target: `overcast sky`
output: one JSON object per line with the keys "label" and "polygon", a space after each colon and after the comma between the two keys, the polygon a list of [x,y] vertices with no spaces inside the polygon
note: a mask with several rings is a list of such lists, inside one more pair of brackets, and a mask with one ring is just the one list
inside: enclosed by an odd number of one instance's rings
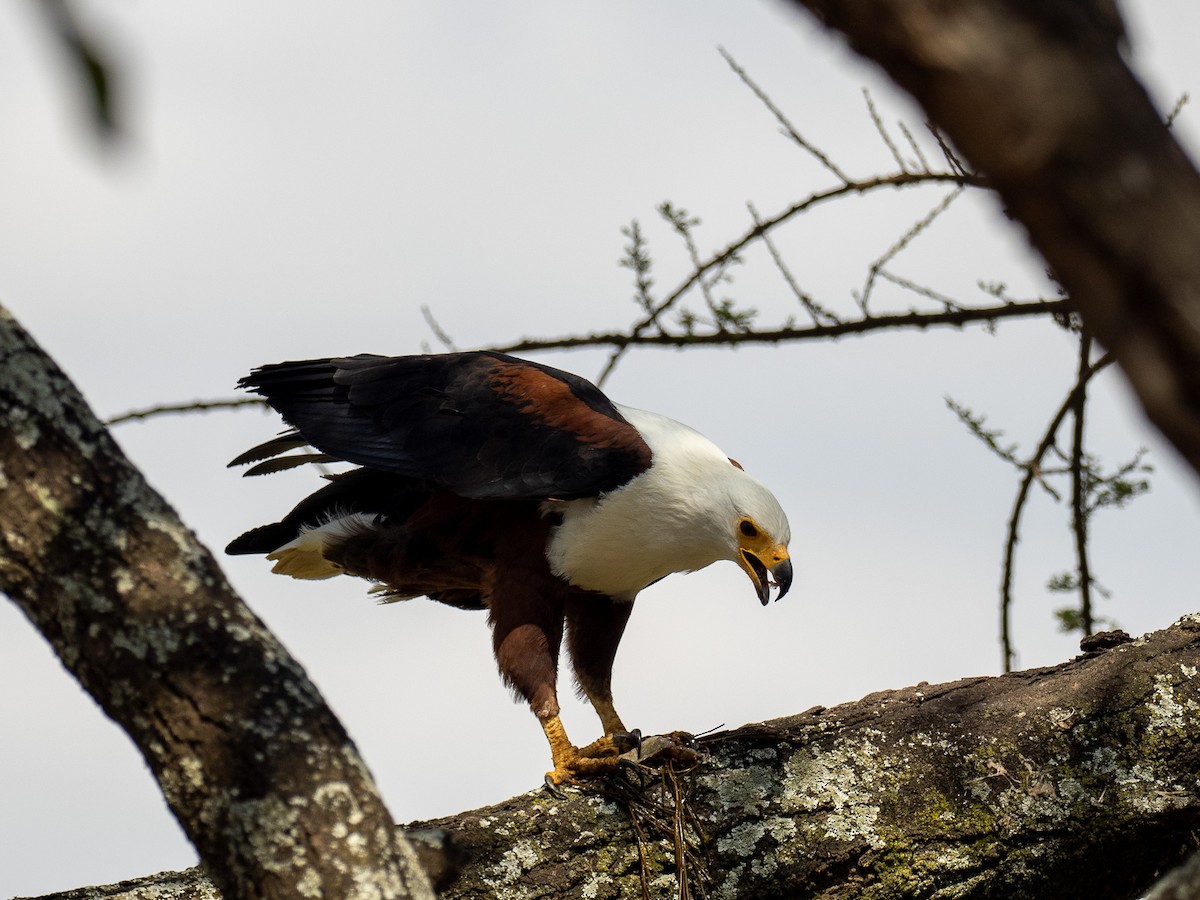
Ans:
{"label": "overcast sky", "polygon": [[[687,253],[653,211],[665,199],[701,217],[700,253],[721,248],[749,227],[748,200],[765,216],[835,181],[789,142],[716,51],[725,46],[809,137],[858,178],[894,168],[864,109],[861,88],[869,87],[886,122],[921,123],[911,106],[837,43],[778,3],[206,3],[86,5],[114,52],[127,92],[128,141],[115,153],[97,150],[64,66],[27,3],[0,5],[0,298],[68,372],[102,417],[158,402],[229,396],[235,380],[257,363],[362,352],[401,354],[441,347],[419,310],[427,304],[459,348],[626,326],[636,315],[620,229],[636,217],[647,229],[662,294],[687,275]],[[953,331],[869,335],[829,344],[630,353],[605,387],[618,402],[663,412],[705,432],[775,490],[792,518],[796,584],[784,602],[762,609],[738,567],[726,564],[658,584],[641,597],[616,664],[616,702],[626,722],[648,732],[739,725],[914,683],[998,672],[997,599],[1004,531],[1018,475],[982,450],[944,406],[947,394],[975,409],[1028,453],[1072,383],[1074,341],[1047,321]],[[299,658],[356,740],[401,822],[482,806],[538,786],[550,759],[536,719],[499,684],[483,616],[419,601],[379,608],[355,580],[302,583],[270,575],[263,559],[238,557],[225,568],[245,599]],[[188,866],[196,861],[135,749],[86,697],[14,606],[0,603],[0,896],[46,892]],[[1163,627],[1196,608],[1197,487],[1132,406],[1116,372],[1097,378],[1088,426],[1096,452],[1113,463],[1149,446],[1154,493],[1094,521],[1094,573],[1113,594],[1098,610],[1135,634]],[[244,529],[276,518],[317,483],[309,472],[243,482],[225,461],[280,428],[271,416],[243,410],[121,426],[120,443],[205,543],[218,550]],[[946,194],[935,188],[841,201],[779,232],[778,243],[799,283],[822,303],[848,313],[869,263]],[[988,197],[963,199],[895,262],[897,272],[968,302],[982,302],[976,281],[1003,282],[1022,298],[1047,291],[1039,265]],[[1077,638],[1056,633],[1046,578],[1073,565],[1066,509],[1036,494],[1020,548],[1014,621],[1020,666],[1052,665],[1075,654]],[[1190,0],[1129,3],[1136,63],[1163,108],[1200,84],[1195,44],[1200,12]],[[760,247],[722,290],[773,324],[800,311]],[[562,679],[565,724],[580,744],[596,736],[595,719]],[[603,368],[603,351],[541,354],[538,358],[593,378]],[[1176,127],[1196,156],[1198,113],[1186,107]],[[886,288],[879,304],[903,309],[914,301]]]}

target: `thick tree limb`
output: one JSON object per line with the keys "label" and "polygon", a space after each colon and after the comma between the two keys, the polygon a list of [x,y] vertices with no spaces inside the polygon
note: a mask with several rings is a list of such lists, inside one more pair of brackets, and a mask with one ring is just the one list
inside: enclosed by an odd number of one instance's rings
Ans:
{"label": "thick tree limb", "polygon": [[[854,897],[859,898],[953,897],[958,898],[1135,897],[1193,846],[1200,828],[1200,621],[1200,614],[1156,634],[1050,668],[873,694],[857,702],[739,729],[701,742],[707,758],[693,774],[680,779],[687,787],[683,836],[703,834],[690,875],[694,887],[705,883],[712,898]],[[562,801],[539,792],[430,824],[450,832],[469,861],[444,898],[641,898],[641,854],[625,802],[574,790]],[[670,838],[648,841],[644,849],[650,897],[675,897],[675,852]],[[145,900],[161,879],[203,883],[198,873],[169,873],[118,893],[57,895],[62,900],[98,897]],[[655,811],[638,809],[649,839]],[[658,818],[674,825],[670,800]],[[661,790],[652,786],[645,795],[656,802]]]}
{"label": "thick tree limb", "polygon": [[356,749],[299,666],[231,590],[213,559],[125,458],[66,377],[9,315],[0,307],[0,585],[48,639],[68,669],[133,739],[159,782],[171,808],[226,897],[433,897],[404,840],[395,841],[390,818]]}
{"label": "thick tree limb", "polygon": [[922,104],[930,118],[1001,197],[1011,215],[1023,224],[1099,341],[1114,354],[1136,390],[1148,415],[1198,471],[1200,467],[1200,252],[1200,178],[1120,55],[1123,27],[1112,0],[812,0],[794,0],[831,27],[845,34],[858,52],[877,63]]}

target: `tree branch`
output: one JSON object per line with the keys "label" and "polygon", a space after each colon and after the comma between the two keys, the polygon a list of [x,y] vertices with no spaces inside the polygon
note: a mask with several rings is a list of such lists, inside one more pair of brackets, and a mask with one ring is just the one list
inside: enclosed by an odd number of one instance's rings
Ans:
{"label": "tree branch", "polygon": [[1087,636],[1094,632],[1091,595],[1092,583],[1087,547],[1088,540],[1087,489],[1085,484],[1084,433],[1085,412],[1087,403],[1086,384],[1090,375],[1090,356],[1092,343],[1090,333],[1081,328],[1077,385],[1072,406],[1073,423],[1071,460],[1070,464],[1072,488],[1072,527],[1076,553],[1080,600],[1081,626],[1083,634]]}
{"label": "tree branch", "polygon": [[[460,874],[440,895],[448,900],[499,896],[642,898],[644,883],[655,897],[676,896],[682,847],[689,850],[688,881],[714,898],[864,897],[1034,898],[1081,895],[1101,900],[1136,896],[1191,849],[1200,820],[1200,799],[1194,789],[1200,758],[1200,616],[1189,616],[1169,629],[1050,668],[872,694],[857,702],[745,727],[699,741],[705,758],[692,773],[675,773],[641,793],[643,808],[631,819],[626,790],[573,790],[561,801],[540,792],[424,825],[448,831],[467,860]],[[148,900],[153,879],[126,893],[93,894],[115,900]]]}
{"label": "tree branch", "polygon": [[265,401],[260,398],[231,398],[220,400],[197,400],[185,403],[161,404],[128,411],[105,420],[104,424],[110,427],[132,421],[143,420],[169,414],[215,411],[250,406],[266,407]]}
{"label": "tree branch", "polygon": [[1151,419],[1200,472],[1200,253],[1200,178],[1122,57],[1123,24],[1112,0],[966,0],[951,4],[928,0],[794,0],[828,26],[845,34],[856,51],[878,63],[923,106],[929,117],[1000,196],[1010,214],[1024,226],[1098,341],[1116,355]]}
{"label": "tree branch", "polygon": [[765,233],[819,205],[847,195],[871,193],[884,188],[900,189],[939,183],[958,185],[981,183],[976,179],[956,172],[921,173],[898,172],[889,175],[851,181],[827,190],[815,192],[771,217],[755,223],[754,227],[700,264],[669,294],[648,312],[647,316],[635,324],[631,330],[632,335],[637,336],[656,322],[661,315],[672,307],[712,269],[723,264]]}
{"label": "tree branch", "polygon": [[127,460],[68,379],[4,310],[0,307],[0,586],[45,636],[70,672],[134,741],[160,785],[170,807],[226,897],[433,897],[427,881],[403,839],[393,839],[392,822],[356,749],[301,668],[232,591],[212,558]]}
{"label": "tree branch", "polygon": [[1093,364],[1081,370],[1075,384],[1053,417],[1036,449],[1028,461],[1021,466],[1024,472],[1007,526],[1002,577],[1000,611],[1002,660],[1005,672],[1011,672],[1015,656],[1011,634],[1010,616],[1012,601],[1012,586],[1015,569],[1015,553],[1019,538],[1020,521],[1029,491],[1035,479],[1040,477],[1041,461],[1053,445],[1059,428],[1069,412],[1073,409],[1079,395],[1085,391],[1087,382],[1098,372],[1113,362],[1112,354],[1106,354]]}
{"label": "tree branch", "polygon": [[[773,115],[784,133],[798,146],[807,152],[822,166],[844,184],[849,185],[852,181],[826,154],[802,136],[785,115],[770,98],[723,47],[718,47],[718,52],[738,77],[754,94]],[[903,171],[903,162],[898,160]]]}
{"label": "tree branch", "polygon": [[1073,307],[1067,300],[1037,300],[986,307],[953,309],[933,312],[912,312],[889,315],[871,315],[837,323],[739,332],[730,331],[698,334],[657,333],[649,334],[612,332],[551,338],[530,338],[491,348],[500,352],[514,353],[601,346],[621,348],[636,346],[721,346],[826,339],[898,328],[924,328],[943,325],[960,326],[970,323],[1069,312]]}

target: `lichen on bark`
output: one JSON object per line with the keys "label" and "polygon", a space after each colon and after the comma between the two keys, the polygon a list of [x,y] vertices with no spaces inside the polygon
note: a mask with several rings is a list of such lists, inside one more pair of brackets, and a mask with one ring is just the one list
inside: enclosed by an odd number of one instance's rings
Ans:
{"label": "lichen on bark", "polygon": [[0,585],[50,642],[66,666],[139,747],[172,809],[216,881],[231,896],[257,896],[432,897],[426,880],[403,839],[394,838],[392,821],[353,745],[300,667],[232,591],[213,558],[125,458],[67,378],[8,314],[0,307],[0,546]]}

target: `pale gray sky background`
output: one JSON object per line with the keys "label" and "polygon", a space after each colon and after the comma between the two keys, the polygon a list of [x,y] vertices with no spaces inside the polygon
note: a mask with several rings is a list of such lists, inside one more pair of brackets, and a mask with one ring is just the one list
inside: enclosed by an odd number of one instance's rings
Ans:
{"label": "pale gray sky background", "polygon": [[[808,136],[857,177],[893,168],[867,117],[860,91],[868,85],[886,119],[921,123],[911,106],[836,42],[778,3],[292,3],[91,3],[83,7],[111,41],[127,83],[129,142],[115,155],[96,152],[65,69],[28,4],[0,5],[0,298],[77,381],[101,417],[157,402],[228,396],[237,377],[261,362],[362,352],[402,354],[437,345],[418,308],[427,303],[461,348],[625,325],[635,317],[620,228],[637,217],[647,228],[662,290],[687,273],[685,251],[653,212],[665,198],[702,217],[701,252],[720,248],[748,227],[747,200],[766,216],[834,181],[786,140],[715,50],[724,45]],[[872,335],[827,345],[630,353],[606,387],[618,402],[660,411],[701,429],[776,490],[792,518],[797,581],[786,601],[763,609],[734,565],[671,578],[643,594],[617,661],[616,699],[626,721],[647,731],[734,726],[919,682],[998,672],[997,590],[1003,535],[1018,476],[983,451],[943,405],[946,393],[976,409],[1028,452],[1070,386],[1075,365],[1072,339],[1042,321],[956,331]],[[271,576],[262,559],[238,558],[225,567],[249,603],[300,659],[357,741],[398,820],[436,816],[487,804],[538,786],[549,755],[536,720],[499,685],[483,616],[420,601],[379,608],[355,580],[302,583]],[[13,605],[0,606],[0,896],[41,893],[187,866],[196,861],[134,748],[80,690]],[[1094,570],[1113,595],[1098,610],[1135,634],[1163,627],[1197,607],[1197,485],[1135,412],[1115,371],[1098,378],[1088,427],[1096,450],[1114,462],[1146,444],[1156,469],[1153,494],[1094,523]],[[244,481],[223,467],[234,454],[277,431],[276,419],[249,410],[125,425],[116,433],[124,448],[210,548],[283,512],[316,483],[308,472]],[[795,276],[820,302],[845,309],[869,262],[943,195],[931,188],[920,193],[846,200],[777,235]],[[1039,264],[988,199],[958,203],[894,268],[970,302],[978,279],[1006,282],[1021,297],[1044,290]],[[1035,495],[1019,556],[1015,626],[1021,666],[1056,664],[1077,652],[1075,638],[1056,634],[1045,579],[1073,565],[1066,510]],[[1163,107],[1200,88],[1200,10],[1190,0],[1146,0],[1127,5],[1137,62]],[[790,294],[759,247],[726,290],[770,322],[797,312]],[[579,742],[595,737],[594,716],[563,687],[567,727]],[[605,356],[588,350],[538,358],[595,378]],[[1199,115],[1188,106],[1177,126],[1195,156]]]}

